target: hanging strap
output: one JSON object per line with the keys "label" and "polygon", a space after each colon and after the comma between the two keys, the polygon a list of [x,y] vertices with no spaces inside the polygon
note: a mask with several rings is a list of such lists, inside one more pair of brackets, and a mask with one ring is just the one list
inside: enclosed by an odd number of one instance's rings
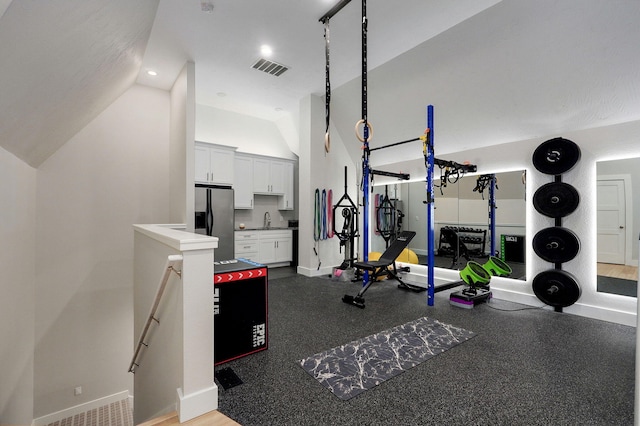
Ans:
{"label": "hanging strap", "polygon": [[376,226],[374,232],[376,235],[380,235],[380,213],[379,209],[380,203],[380,194],[375,194],[374,203],[374,210],[376,213]]}
{"label": "hanging strap", "polygon": [[329,19],[327,18],[324,22],[325,51],[325,112],[326,120],[325,143],[324,145],[325,153],[329,153],[330,149],[330,100],[331,96],[330,73],[330,34]]}

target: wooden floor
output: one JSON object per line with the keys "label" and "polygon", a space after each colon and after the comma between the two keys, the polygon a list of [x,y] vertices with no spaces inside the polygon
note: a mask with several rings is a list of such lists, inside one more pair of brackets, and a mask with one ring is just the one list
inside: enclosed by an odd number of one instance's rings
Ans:
{"label": "wooden floor", "polygon": [[200,426],[241,426],[241,425],[218,411],[212,411],[208,413],[183,423],[180,423],[176,411],[143,423],[137,426],[166,426],[177,425]]}
{"label": "wooden floor", "polygon": [[624,279],[638,281],[638,267],[617,264],[597,263],[597,273],[598,275]]}

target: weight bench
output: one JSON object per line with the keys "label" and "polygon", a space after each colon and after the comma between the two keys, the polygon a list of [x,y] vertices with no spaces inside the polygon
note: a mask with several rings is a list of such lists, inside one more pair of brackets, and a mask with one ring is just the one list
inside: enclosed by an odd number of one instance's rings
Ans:
{"label": "weight bench", "polygon": [[[393,278],[399,282],[398,288],[419,292],[427,290],[425,288],[412,285],[405,283],[397,276],[397,270],[395,260],[408,245],[416,234],[414,231],[402,231],[381,256],[379,260],[366,262],[356,262],[353,264],[355,268],[367,271],[369,272],[368,282],[362,288],[356,296],[344,295],[341,301],[361,308],[365,308],[363,295],[373,283],[380,277],[384,276]],[[394,270],[387,268],[392,265]]]}
{"label": "weight bench", "polygon": [[471,260],[469,256],[468,250],[465,244],[461,241],[459,236],[457,232],[451,229],[445,228],[441,228],[440,231],[443,239],[450,247],[452,249],[453,255],[452,263],[449,268],[454,269],[457,265],[460,259],[460,257],[464,257],[467,261]]}

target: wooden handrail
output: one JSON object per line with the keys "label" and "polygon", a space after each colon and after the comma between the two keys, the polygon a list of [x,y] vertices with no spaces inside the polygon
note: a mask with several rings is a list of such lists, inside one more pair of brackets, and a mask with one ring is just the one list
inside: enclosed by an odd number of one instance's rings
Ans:
{"label": "wooden handrail", "polygon": [[171,272],[175,272],[181,278],[181,268],[183,259],[182,255],[169,255],[165,264],[164,274],[161,279],[155,298],[145,325],[142,331],[128,371],[135,374],[135,368],[139,366],[136,362],[141,350],[143,346],[148,346],[145,342],[146,337],[151,324],[154,321],[158,323],[160,322],[155,316],[158,307],[161,300],[170,276]]}

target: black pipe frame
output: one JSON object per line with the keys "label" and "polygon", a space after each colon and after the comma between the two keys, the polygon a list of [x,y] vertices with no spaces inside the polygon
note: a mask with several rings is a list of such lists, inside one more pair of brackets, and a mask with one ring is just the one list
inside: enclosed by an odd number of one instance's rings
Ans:
{"label": "black pipe frame", "polygon": [[416,138],[415,138],[386,145],[369,149],[369,151],[373,151],[387,148],[404,144],[411,142],[417,141],[422,139],[420,137]]}
{"label": "black pipe frame", "polygon": [[324,23],[330,19],[336,14],[345,6],[349,3],[350,3],[351,0],[342,0],[333,7],[324,15],[318,21]]}
{"label": "black pipe frame", "polygon": [[402,180],[408,180],[410,179],[410,175],[405,173],[397,173],[384,171],[380,171],[371,169],[370,172],[373,175],[378,175],[391,177],[395,177]]}

